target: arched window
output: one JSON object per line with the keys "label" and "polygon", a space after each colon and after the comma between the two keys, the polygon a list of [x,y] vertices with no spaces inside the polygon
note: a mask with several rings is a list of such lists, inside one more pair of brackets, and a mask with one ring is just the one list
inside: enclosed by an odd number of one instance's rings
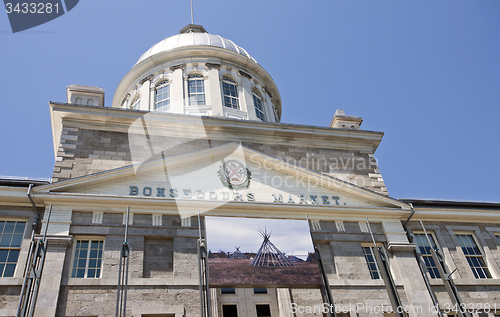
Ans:
{"label": "arched window", "polygon": [[235,109],[239,109],[238,93],[236,83],[235,81],[229,78],[224,77],[222,81],[223,91],[224,102],[224,106],[227,107]]}
{"label": "arched window", "polygon": [[190,75],[188,78],[188,92],[189,104],[190,106],[201,105],[205,105],[206,103],[205,97],[204,80],[202,75]]}
{"label": "arched window", "polygon": [[168,81],[166,81],[159,83],[155,88],[155,97],[154,110],[156,111],[165,112],[169,110],[170,106],[170,85]]}
{"label": "arched window", "polygon": [[82,104],[82,98],[78,97],[77,97],[75,101],[75,104]]}
{"label": "arched window", "polygon": [[139,110],[140,108],[140,98],[136,98],[131,104],[130,108],[133,109]]}
{"label": "arched window", "polygon": [[256,93],[258,92],[253,91],[252,96],[253,94],[253,99],[256,115],[260,120],[265,121],[266,121],[265,116],[264,108],[262,102],[262,98]]}
{"label": "arched window", "polygon": [[87,101],[87,105],[93,105],[93,99],[91,98],[90,97]]}

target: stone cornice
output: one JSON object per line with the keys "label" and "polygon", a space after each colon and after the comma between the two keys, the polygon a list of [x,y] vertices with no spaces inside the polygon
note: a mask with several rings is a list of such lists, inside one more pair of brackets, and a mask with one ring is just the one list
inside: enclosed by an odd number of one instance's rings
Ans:
{"label": "stone cornice", "polygon": [[154,131],[160,135],[175,136],[186,136],[186,126],[198,128],[199,132],[215,140],[241,141],[314,147],[361,151],[367,153],[374,153],[381,141],[384,132],[378,132],[362,130],[350,130],[282,123],[267,123],[255,121],[210,117],[199,117],[187,115],[147,112],[136,110],[76,105],[60,103],[50,103],[54,148],[54,153],[57,153],[63,124],[74,127],[128,133],[131,123],[147,114],[149,122]]}

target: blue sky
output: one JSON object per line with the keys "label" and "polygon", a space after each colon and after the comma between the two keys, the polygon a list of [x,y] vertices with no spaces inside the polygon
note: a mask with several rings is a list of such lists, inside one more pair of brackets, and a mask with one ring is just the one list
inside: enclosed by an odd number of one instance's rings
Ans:
{"label": "blue sky", "polygon": [[[500,173],[498,169],[500,124],[500,0],[471,1],[409,0],[257,1],[211,1],[195,0],[195,23],[201,24],[210,32],[230,39],[247,50],[273,77],[281,92],[283,111],[282,122],[323,126],[328,126],[337,108],[364,118],[363,129],[386,132],[376,155],[381,171],[391,196],[466,200],[499,201]],[[54,161],[48,101],[66,101],[66,85],[77,84],[103,87],[106,92],[106,105],[110,105],[115,89],[122,78],[146,50],[164,38],[173,35],[190,22],[190,1],[113,1],[81,0],[76,7],[62,17],[30,30],[12,34],[6,13],[0,14],[0,89],[2,97],[0,175],[51,177]]]}

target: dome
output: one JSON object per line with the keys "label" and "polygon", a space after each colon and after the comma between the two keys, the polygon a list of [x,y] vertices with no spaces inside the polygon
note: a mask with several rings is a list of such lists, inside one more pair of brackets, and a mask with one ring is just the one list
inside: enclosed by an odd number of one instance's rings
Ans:
{"label": "dome", "polygon": [[157,54],[181,47],[190,46],[209,46],[227,49],[240,54],[255,62],[257,61],[249,55],[246,50],[241,47],[230,40],[229,40],[217,35],[207,33],[205,29],[202,26],[190,24],[181,30],[179,34],[166,38],[153,46],[140,57],[136,64]]}

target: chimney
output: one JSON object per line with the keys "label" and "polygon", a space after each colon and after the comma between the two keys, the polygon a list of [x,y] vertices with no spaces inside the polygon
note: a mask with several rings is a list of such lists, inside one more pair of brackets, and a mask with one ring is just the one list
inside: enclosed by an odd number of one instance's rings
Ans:
{"label": "chimney", "polygon": [[67,102],[75,104],[84,105],[97,106],[104,107],[104,89],[99,87],[95,87],[79,85],[75,85],[71,84],[73,85],[67,86]]}
{"label": "chimney", "polygon": [[335,128],[347,129],[354,130],[360,130],[360,126],[363,120],[361,117],[353,116],[346,116],[344,110],[336,110],[335,114],[331,122],[330,127]]}

